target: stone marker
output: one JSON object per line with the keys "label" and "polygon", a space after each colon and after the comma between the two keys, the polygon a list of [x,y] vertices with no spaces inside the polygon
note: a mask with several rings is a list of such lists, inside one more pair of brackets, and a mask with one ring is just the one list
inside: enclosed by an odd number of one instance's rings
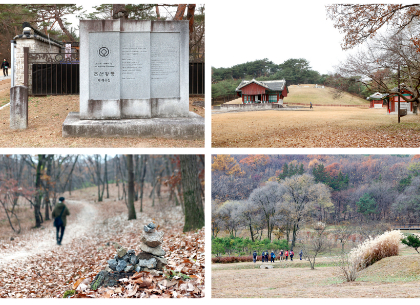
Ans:
{"label": "stone marker", "polygon": [[260,269],[273,269],[273,266],[271,265],[260,265]]}
{"label": "stone marker", "polygon": [[189,34],[188,21],[158,21],[117,19],[118,20],[80,20],[80,113],[70,113],[63,125],[63,137],[72,136],[97,137],[156,137],[194,139],[204,139],[204,118],[189,111]]}
{"label": "stone marker", "polygon": [[22,86],[15,86],[10,89],[10,129],[26,129],[28,126],[28,87]]}

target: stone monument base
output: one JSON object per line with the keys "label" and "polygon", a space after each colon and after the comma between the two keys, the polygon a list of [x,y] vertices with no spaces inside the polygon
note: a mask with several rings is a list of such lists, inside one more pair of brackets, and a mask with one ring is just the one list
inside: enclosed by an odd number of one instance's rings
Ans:
{"label": "stone monument base", "polygon": [[144,138],[160,138],[175,139],[198,140],[204,140],[204,128],[205,122],[204,118],[193,112],[189,112],[189,117],[183,118],[162,118],[140,119],[104,120],[80,120],[78,112],[70,112],[62,125],[62,137],[106,137],[111,138],[115,137]]}

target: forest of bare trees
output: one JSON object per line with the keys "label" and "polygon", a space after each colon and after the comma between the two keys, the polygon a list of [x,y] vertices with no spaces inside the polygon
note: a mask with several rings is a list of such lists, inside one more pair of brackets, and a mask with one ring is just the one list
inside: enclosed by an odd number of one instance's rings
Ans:
{"label": "forest of bare trees", "polygon": [[337,236],[342,236],[343,243],[353,233],[356,225],[362,229],[360,233],[368,236],[378,226],[384,227],[404,223],[417,223],[420,216],[420,161],[418,155],[214,155],[212,159],[212,235],[216,237],[221,232],[234,236],[241,231],[252,240],[266,238],[270,240],[284,238],[294,246],[298,233],[303,227],[320,221],[337,226]]}
{"label": "forest of bare trees", "polygon": [[[143,199],[147,197],[152,200],[152,204],[164,202],[171,205],[180,206],[184,213],[188,230],[204,227],[204,209],[203,205],[204,189],[204,156],[188,155],[189,156],[171,155],[41,155],[0,155],[0,220],[5,219],[16,234],[21,231],[20,218],[20,211],[23,206],[28,205],[33,209],[34,227],[40,227],[44,221],[49,220],[51,212],[61,194],[91,187],[95,187],[98,191],[95,201],[99,203],[109,196],[109,188],[110,184],[116,185],[118,192],[118,200],[123,200],[127,207],[128,219],[136,219],[136,211],[143,212]],[[187,158],[188,172],[183,172],[182,158]],[[191,193],[195,199],[190,201]],[[191,217],[196,221],[190,222]],[[165,187],[165,194],[161,191]]]}

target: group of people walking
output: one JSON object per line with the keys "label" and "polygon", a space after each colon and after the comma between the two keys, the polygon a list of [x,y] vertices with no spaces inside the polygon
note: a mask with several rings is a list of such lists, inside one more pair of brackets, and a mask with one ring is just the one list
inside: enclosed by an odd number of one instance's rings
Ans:
{"label": "group of people walking", "polygon": [[[289,257],[292,262],[295,254],[293,250],[284,250],[286,251],[280,250],[279,255],[278,254],[279,258],[280,261],[285,260],[287,261]],[[274,263],[276,256],[274,251],[272,251],[269,255],[268,251],[263,251],[261,255],[262,257],[262,262],[268,262],[269,256],[270,258],[271,263]],[[255,250],[253,253],[253,262],[256,263],[258,256],[258,254]],[[301,249],[299,253],[300,259],[301,261],[303,256],[303,252]]]}

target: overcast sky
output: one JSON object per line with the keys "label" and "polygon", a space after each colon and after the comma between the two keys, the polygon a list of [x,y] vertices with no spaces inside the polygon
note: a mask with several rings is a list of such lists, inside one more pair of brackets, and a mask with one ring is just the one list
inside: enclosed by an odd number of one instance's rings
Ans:
{"label": "overcast sky", "polygon": [[[344,60],[348,52],[342,51],[340,44],[343,36],[333,25],[332,21],[326,19],[325,5],[316,1],[311,2],[283,1],[273,2],[253,1],[254,5],[240,5],[238,1],[217,1],[218,5],[207,4],[206,22],[206,62],[215,67],[230,67],[234,65],[260,59],[267,58],[277,64],[281,63],[290,58],[303,58],[309,61],[312,68],[321,73],[333,72],[333,66],[338,64],[340,60]],[[230,12],[226,16],[223,12]]]}

